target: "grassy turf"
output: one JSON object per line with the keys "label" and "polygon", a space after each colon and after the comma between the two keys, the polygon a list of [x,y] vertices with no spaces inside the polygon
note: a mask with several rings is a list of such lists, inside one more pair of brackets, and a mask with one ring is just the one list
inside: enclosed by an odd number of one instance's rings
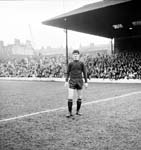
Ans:
{"label": "grassy turf", "polygon": [[[0,123],[0,150],[141,150],[141,103],[140,98],[141,94],[138,94],[106,102],[99,103],[85,106],[83,104],[81,110],[83,114],[82,116],[74,116],[71,120],[65,117],[67,110],[51,112],[11,121]],[[0,81],[0,119],[3,119],[17,116],[44,110],[57,108],[62,106],[66,107],[67,92],[62,83],[60,82],[50,82],[18,81]],[[87,96],[83,103],[86,102],[93,101],[116,96],[141,90],[141,84],[113,84],[91,83],[87,91]]]}

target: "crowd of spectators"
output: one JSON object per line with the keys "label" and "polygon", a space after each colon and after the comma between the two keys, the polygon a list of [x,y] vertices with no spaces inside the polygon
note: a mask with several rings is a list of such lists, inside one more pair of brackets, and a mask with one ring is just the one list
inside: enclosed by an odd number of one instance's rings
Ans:
{"label": "crowd of spectators", "polygon": [[65,61],[64,56],[60,55],[61,56],[48,56],[42,57],[44,56],[28,57],[20,59],[16,59],[16,58],[1,62],[0,65],[0,77],[56,77],[60,78],[64,76],[65,68]]}
{"label": "crowd of spectators", "polygon": [[[122,53],[110,55],[105,55],[99,54],[96,56],[91,55],[87,54],[82,55],[80,59],[82,61],[86,64],[88,77],[89,79],[91,78],[116,79],[114,80],[123,79],[141,79],[141,53],[133,53],[129,52],[131,53]],[[66,68],[65,61],[66,63],[65,56],[61,55],[57,55],[55,56],[38,56],[28,57],[20,59],[16,59],[16,58],[0,61],[0,77],[46,77],[44,78],[55,77],[60,78],[65,77]],[[73,61],[70,55],[69,60],[69,61]]]}
{"label": "crowd of spectators", "polygon": [[105,79],[106,78],[118,80],[116,79],[141,79],[141,53],[129,53],[125,52],[127,53],[122,53],[111,55],[104,55],[93,58],[93,56],[88,56],[86,60],[86,64],[88,69],[88,74],[89,74],[91,78],[101,78]]}

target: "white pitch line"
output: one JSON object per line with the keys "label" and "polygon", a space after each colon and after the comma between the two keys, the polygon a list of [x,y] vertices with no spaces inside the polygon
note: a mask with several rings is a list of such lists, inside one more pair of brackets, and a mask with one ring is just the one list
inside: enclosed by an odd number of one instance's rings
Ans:
{"label": "white pitch line", "polygon": [[96,103],[104,102],[109,101],[114,99],[118,99],[121,98],[126,97],[137,94],[141,94],[141,91],[136,91],[138,92],[134,92],[125,94],[122,95],[109,98],[103,99],[98,100],[84,103],[83,105],[88,105]]}
{"label": "white pitch line", "polygon": [[[28,117],[38,115],[40,114],[52,112],[59,111],[67,109],[67,107],[61,107],[54,109],[50,109],[38,112],[28,114],[15,117],[4,119],[0,120],[0,123],[5,122],[6,122],[19,119]],[[101,99],[97,100],[84,103],[82,104],[84,105],[88,105],[98,103],[109,101],[114,99],[118,99],[121,98],[126,97],[137,94],[141,94],[141,91],[136,91],[138,92],[134,92],[126,94],[125,94],[118,96],[108,98],[104,99]],[[76,105],[75,106],[76,108]]]}
{"label": "white pitch line", "polygon": [[54,109],[50,109],[46,110],[33,113],[28,114],[15,117],[4,119],[0,120],[0,124],[2,122],[5,122],[18,119],[24,118],[37,115],[40,114],[46,113],[53,112],[66,109],[66,107],[61,107]]}

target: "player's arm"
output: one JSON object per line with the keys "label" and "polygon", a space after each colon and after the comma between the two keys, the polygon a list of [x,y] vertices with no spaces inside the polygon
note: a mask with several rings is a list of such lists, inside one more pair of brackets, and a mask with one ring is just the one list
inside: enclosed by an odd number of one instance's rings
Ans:
{"label": "player's arm", "polygon": [[67,68],[66,77],[66,81],[67,83],[70,76],[71,67],[71,63],[69,63]]}
{"label": "player's arm", "polygon": [[65,82],[65,86],[68,86],[68,80],[70,76],[70,69],[71,71],[70,67],[71,69],[71,64],[69,62],[67,69]]}
{"label": "player's arm", "polygon": [[86,68],[83,62],[82,65],[82,70],[85,82],[86,84],[87,82],[87,73]]}
{"label": "player's arm", "polygon": [[85,87],[87,88],[88,87],[87,78],[87,71],[85,66],[83,62],[82,67],[83,65],[82,70],[85,82]]}

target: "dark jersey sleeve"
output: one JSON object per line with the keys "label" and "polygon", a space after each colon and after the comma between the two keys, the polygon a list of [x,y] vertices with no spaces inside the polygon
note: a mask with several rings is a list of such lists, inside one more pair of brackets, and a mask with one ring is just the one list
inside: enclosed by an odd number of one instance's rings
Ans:
{"label": "dark jersey sleeve", "polygon": [[87,82],[87,71],[85,66],[83,62],[82,65],[82,71],[84,76],[85,82],[86,84]]}
{"label": "dark jersey sleeve", "polygon": [[67,69],[66,77],[66,81],[67,83],[70,75],[71,67],[71,63],[69,63]]}

